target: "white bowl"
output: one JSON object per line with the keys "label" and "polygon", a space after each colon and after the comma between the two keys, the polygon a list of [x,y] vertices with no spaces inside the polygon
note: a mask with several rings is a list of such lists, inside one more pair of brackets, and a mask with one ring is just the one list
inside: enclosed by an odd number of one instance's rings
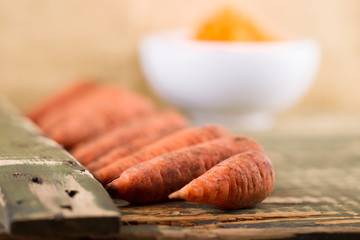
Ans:
{"label": "white bowl", "polygon": [[297,103],[305,94],[311,86],[317,70],[320,58],[320,48],[314,40],[308,39],[290,40],[266,42],[220,42],[191,40],[191,32],[184,30],[173,30],[153,34],[144,38],[140,45],[140,59],[144,74],[153,90],[163,98],[182,109],[188,114],[193,122],[198,125],[208,123],[220,123],[234,130],[263,130],[269,128],[273,122],[274,114],[285,110]]}

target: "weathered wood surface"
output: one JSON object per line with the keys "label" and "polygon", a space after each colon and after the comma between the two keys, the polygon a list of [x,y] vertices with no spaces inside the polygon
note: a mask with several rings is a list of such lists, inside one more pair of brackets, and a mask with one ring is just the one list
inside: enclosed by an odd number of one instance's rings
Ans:
{"label": "weathered wood surface", "polygon": [[51,234],[112,233],[118,232],[120,224],[120,215],[109,196],[99,183],[93,178],[86,169],[56,143],[41,135],[31,122],[18,115],[3,99],[0,103],[0,219],[4,231],[8,232],[26,234]]}
{"label": "weathered wood surface", "polygon": [[342,131],[321,132],[303,129],[295,132],[276,132],[251,134],[263,144],[275,167],[276,175],[276,183],[274,193],[262,203],[253,208],[233,211],[222,211],[211,206],[181,201],[174,201],[146,206],[133,206],[119,200],[116,203],[123,215],[121,236],[126,239],[139,239],[143,238],[154,239],[272,239],[288,238],[293,239],[360,239],[360,128],[353,131]]}

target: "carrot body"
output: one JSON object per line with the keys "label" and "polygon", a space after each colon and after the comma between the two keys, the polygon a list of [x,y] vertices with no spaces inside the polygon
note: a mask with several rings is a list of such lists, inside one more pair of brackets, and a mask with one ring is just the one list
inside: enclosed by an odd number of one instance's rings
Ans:
{"label": "carrot body", "polygon": [[133,203],[149,203],[161,201],[167,199],[169,194],[179,189],[217,164],[227,158],[235,154],[251,150],[262,151],[262,147],[256,142],[250,139],[243,137],[238,136],[234,137],[226,137],[199,144],[168,153],[148,161],[136,165],[123,172],[120,177],[108,184],[107,187],[111,195],[115,197],[121,198]]}
{"label": "carrot body", "polygon": [[65,89],[59,93],[55,95],[46,101],[37,106],[33,109],[29,111],[26,115],[32,120],[36,123],[42,118],[46,115],[53,111],[56,112],[57,108],[74,100],[87,93],[91,90],[95,88],[97,86],[93,83],[88,81],[83,81],[69,87]]}
{"label": "carrot body", "polygon": [[[165,111],[167,112],[152,114],[126,124],[121,125],[101,135],[79,145],[75,147],[71,153],[76,159],[86,166],[108,152],[117,147],[122,146],[129,145],[128,152],[125,152],[125,155],[129,154],[136,146],[140,146],[138,141],[136,145],[131,145],[131,142],[137,139],[144,137],[148,140],[159,138],[169,133],[187,126],[187,121],[183,116],[178,113],[170,111]],[[148,136],[152,136],[147,138],[144,136]]]}
{"label": "carrot body", "polygon": [[40,117],[36,122],[39,127],[46,133],[50,131],[52,127],[56,126],[57,124],[61,124],[67,118],[72,117],[76,114],[75,110],[82,108],[89,99],[93,99],[96,95],[98,95],[102,88],[96,85],[86,91],[84,91],[80,94],[76,95],[76,97],[70,97],[64,100],[54,108],[53,108],[45,114]]}
{"label": "carrot body", "polygon": [[110,164],[121,158],[125,157],[136,151],[137,151],[146,146],[160,139],[165,136],[177,131],[178,130],[174,128],[170,128],[160,132],[149,135],[143,136],[132,141],[124,145],[115,148],[111,150],[97,159],[89,163],[86,167],[90,172],[93,172]]}
{"label": "carrot body", "polygon": [[71,147],[80,142],[100,134],[120,124],[140,116],[147,114],[153,110],[152,104],[147,100],[122,88],[100,87],[97,90],[90,93],[65,107],[60,111],[49,116],[41,122],[39,124],[46,134],[61,144],[66,147]]}
{"label": "carrot body", "polygon": [[98,180],[103,184],[107,183],[121,175],[122,172],[131,167],[137,164],[151,159],[169,152],[193,145],[204,142],[221,137],[233,135],[224,128],[216,125],[210,125],[198,128],[189,128],[178,131],[159,140],[126,157],[118,159],[118,160],[98,170],[93,173],[94,177]]}
{"label": "carrot body", "polygon": [[238,154],[231,157],[220,163],[176,192],[170,194],[169,198],[179,198],[194,202],[210,204],[222,209],[237,209],[256,205],[269,196],[273,189],[275,180],[275,175],[273,166],[270,160],[264,153],[260,152],[249,151],[244,153]]}

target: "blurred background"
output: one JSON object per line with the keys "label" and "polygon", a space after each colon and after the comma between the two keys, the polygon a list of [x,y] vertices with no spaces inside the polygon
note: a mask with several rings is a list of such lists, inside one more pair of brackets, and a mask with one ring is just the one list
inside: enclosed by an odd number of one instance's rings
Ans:
{"label": "blurred background", "polygon": [[58,1],[52,0],[24,0],[12,1],[0,0],[0,92],[21,109],[25,110],[59,88],[83,76],[97,77],[104,82],[120,82],[151,96],[151,92],[146,85],[140,67],[137,52],[137,45],[142,36],[153,31],[180,27],[195,28],[209,16],[225,5],[233,6],[259,14],[287,33],[313,37],[322,45],[322,61],[317,77],[311,90],[300,103],[285,114],[322,113],[360,113],[360,0],[271,0],[244,0],[232,1],[210,0],[119,0],[98,1],[93,0]]}

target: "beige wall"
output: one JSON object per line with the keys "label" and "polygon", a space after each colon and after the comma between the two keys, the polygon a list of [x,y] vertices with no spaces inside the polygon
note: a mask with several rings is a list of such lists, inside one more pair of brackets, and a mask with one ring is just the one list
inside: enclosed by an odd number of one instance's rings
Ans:
{"label": "beige wall", "polygon": [[146,91],[136,56],[136,45],[142,35],[153,30],[180,27],[193,27],[213,11],[224,4],[230,3],[258,13],[264,13],[265,17],[286,31],[315,37],[323,46],[323,59],[320,71],[312,89],[305,99],[294,109],[298,111],[314,110],[360,112],[360,0],[262,0],[242,1],[198,0],[109,0],[105,1],[95,0],[20,0],[14,1],[0,0],[0,91],[18,106],[25,109],[58,87],[70,82],[76,77],[86,75],[99,77],[107,82],[116,81],[123,82],[139,90]]}

